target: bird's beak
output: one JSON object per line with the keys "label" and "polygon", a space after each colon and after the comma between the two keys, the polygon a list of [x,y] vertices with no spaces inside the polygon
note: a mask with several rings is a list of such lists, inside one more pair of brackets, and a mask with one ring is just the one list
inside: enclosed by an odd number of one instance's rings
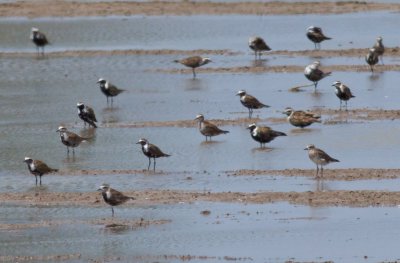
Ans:
{"label": "bird's beak", "polygon": [[98,188],[97,191],[102,191],[102,189],[100,188]]}
{"label": "bird's beak", "polygon": [[136,142],[135,144],[140,144],[140,142]]}
{"label": "bird's beak", "polygon": [[304,150],[308,150],[308,148],[304,148]]}
{"label": "bird's beak", "polygon": [[100,83],[100,81],[98,81],[95,83]]}

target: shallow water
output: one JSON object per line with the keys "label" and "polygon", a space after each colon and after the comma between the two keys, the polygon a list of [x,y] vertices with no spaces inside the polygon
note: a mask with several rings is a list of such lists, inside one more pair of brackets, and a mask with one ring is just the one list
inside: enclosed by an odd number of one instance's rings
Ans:
{"label": "shallow water", "polygon": [[[21,18],[0,18],[0,40],[2,44],[0,51],[34,52],[35,48],[29,39],[30,30],[33,25],[46,33],[52,45],[47,47],[48,51],[83,50],[143,49],[149,50],[160,49],[192,50],[197,49],[227,49],[235,51],[249,52],[247,42],[250,36],[257,35],[262,36],[273,50],[297,50],[314,49],[313,43],[306,38],[305,33],[307,28],[313,24],[322,27],[326,35],[334,39],[322,43],[322,49],[368,48],[374,44],[376,37],[383,36],[385,46],[397,46],[399,42],[399,29],[396,25],[400,23],[398,13],[382,12],[372,12],[370,13],[354,13],[339,15],[286,15],[264,16],[236,15],[200,16],[138,16],[126,17],[54,18],[25,19]],[[226,28],[235,28],[234,33]],[[358,34],[358,32],[369,32],[365,34]]]}
{"label": "shallow water", "polygon": [[[313,208],[282,203],[263,205],[252,205],[209,203],[201,203],[138,207],[125,206],[116,208],[116,216],[120,218],[162,220],[172,220],[166,224],[136,229],[114,230],[91,224],[79,223],[73,225],[65,224],[35,229],[19,230],[10,235],[0,235],[0,253],[11,255],[54,255],[54,250],[59,254],[81,254],[80,260],[101,259],[111,262],[132,259],[136,262],[149,262],[156,258],[157,262],[182,262],[178,259],[171,256],[190,255],[196,257],[206,256],[208,259],[193,258],[193,262],[217,262],[224,261],[228,258],[242,258],[246,261],[267,262],[282,262],[293,258],[298,261],[310,261],[331,260],[335,262],[373,262],[397,258],[396,247],[399,240],[399,232],[396,227],[399,216],[399,208],[347,208],[335,207]],[[111,212],[108,207],[87,208],[71,207],[1,207],[1,222],[6,223],[33,223],[51,219],[57,222],[74,219],[84,222],[99,218],[108,217]],[[212,212],[209,216],[204,216],[199,213],[205,210]]]}
{"label": "shallow water", "polygon": [[[190,73],[167,73],[161,70],[183,68],[171,61],[181,56],[172,55],[146,56],[53,57],[50,53],[46,59],[26,58],[2,58],[0,85],[2,92],[0,96],[0,192],[35,192],[34,179],[22,161],[25,156],[41,159],[50,165],[63,171],[63,175],[44,175],[41,190],[59,192],[92,192],[104,181],[121,190],[165,189],[218,192],[315,191],[317,183],[312,177],[256,176],[229,176],[224,172],[239,169],[314,169],[303,148],[312,142],[342,162],[329,165],[326,169],[345,168],[398,168],[397,154],[400,143],[398,121],[387,120],[366,122],[350,121],[333,125],[315,124],[302,131],[284,123],[261,122],[289,135],[276,139],[268,145],[271,149],[261,151],[251,138],[245,124],[221,126],[230,134],[215,137],[212,143],[205,143],[196,126],[129,128],[125,126],[137,122],[191,120],[200,112],[210,119],[230,119],[245,118],[248,114],[235,95],[238,90],[244,89],[272,107],[255,111],[254,115],[263,119],[284,116],[281,112],[287,105],[296,109],[339,108],[339,102],[330,84],[339,79],[351,88],[356,97],[349,102],[349,108],[398,109],[398,72],[386,72],[373,75],[367,72],[336,72],[319,83],[318,93],[313,93],[313,88],[304,88],[304,92],[294,93],[288,91],[291,87],[309,84],[302,73],[198,73],[198,79],[193,80]],[[109,206],[93,207],[71,206],[61,207],[0,205],[0,220],[2,224],[32,223],[42,220],[67,221],[61,225],[12,231],[0,230],[0,255],[47,255],[81,253],[80,262],[97,259],[113,262],[123,255],[122,260],[140,262],[178,262],[182,260],[167,255],[194,255],[193,262],[225,262],[231,257],[253,262],[280,262],[294,258],[299,261],[372,262],[396,259],[398,208],[313,208],[282,203],[261,205],[203,203],[133,207],[129,205],[116,208],[116,215],[121,219],[171,220],[171,223],[133,230],[115,231],[86,222],[110,216]],[[27,36],[32,25],[42,27],[55,40],[49,50],[107,49],[230,49],[241,52],[233,56],[214,56],[209,68],[253,66],[253,57],[247,49],[248,27],[271,37],[271,45],[290,50],[311,49],[312,45],[304,36],[305,28],[323,17],[313,16],[225,16],[101,18],[46,19],[0,19],[1,51],[33,51]],[[389,47],[397,44],[397,15],[388,13],[324,15],[328,33],[342,36],[341,40],[325,42],[323,48],[369,47],[379,33]],[[145,137],[173,156],[157,160],[157,173],[86,175],[72,175],[74,170],[146,169],[148,161],[136,143],[140,137]],[[324,190],[382,190],[397,191],[398,180],[323,181]],[[62,124],[74,131],[94,138],[75,149],[75,155],[68,155],[55,130]],[[76,104],[79,100],[94,107],[100,126],[95,132],[84,128],[77,115]],[[108,106],[96,83],[101,76],[127,91],[116,97],[112,108]],[[306,65],[316,58],[309,57],[266,56],[265,65]],[[355,36],[343,26],[353,21],[354,30],[364,30],[369,19],[380,18],[376,24],[368,22],[369,32],[379,32],[359,36],[351,45],[347,42]],[[322,65],[349,64],[364,64],[363,58],[322,58]],[[238,34],[232,34],[226,30],[227,25],[236,27]],[[199,213],[209,209],[212,215],[205,217]],[[387,59],[384,63],[397,63],[396,59]],[[325,122],[330,116],[321,116]],[[77,221],[72,226],[68,220]],[[214,22],[215,27],[205,26]]]}

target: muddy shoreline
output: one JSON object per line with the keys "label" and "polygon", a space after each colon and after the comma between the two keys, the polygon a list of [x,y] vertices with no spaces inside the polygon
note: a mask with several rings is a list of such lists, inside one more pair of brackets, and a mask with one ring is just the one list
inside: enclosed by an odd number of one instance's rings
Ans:
{"label": "muddy shoreline", "polygon": [[269,15],[322,14],[337,14],[358,12],[387,11],[393,12],[400,11],[400,4],[388,3],[368,3],[361,1],[337,2],[339,3],[329,2],[297,2],[293,3],[281,2],[270,2],[266,3],[250,2],[227,3],[182,1],[172,2],[157,1],[143,2],[96,2],[92,3],[61,1],[20,1],[13,3],[6,3],[0,4],[0,16],[5,17],[27,17],[31,18],[40,17],[68,17],[91,16],[105,16],[118,15],[122,16],[143,15],[205,15],[228,14]]}

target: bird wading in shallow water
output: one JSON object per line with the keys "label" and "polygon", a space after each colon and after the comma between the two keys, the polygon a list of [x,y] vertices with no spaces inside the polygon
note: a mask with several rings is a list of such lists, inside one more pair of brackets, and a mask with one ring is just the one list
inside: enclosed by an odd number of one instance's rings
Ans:
{"label": "bird wading in shallow water", "polygon": [[109,96],[111,99],[111,105],[113,102],[113,97],[114,97],[125,91],[124,89],[120,89],[116,87],[116,86],[104,79],[100,78],[97,82],[99,84],[100,88],[100,89],[106,97],[107,99],[107,105],[109,102]]}
{"label": "bird wading in shallow water", "polygon": [[98,121],[97,120],[94,111],[91,107],[88,106],[83,104],[84,103],[79,102],[78,104],[77,102],[78,114],[79,118],[83,120],[84,122],[85,127],[87,122],[89,126],[91,126],[97,129],[97,125],[94,123]]}
{"label": "bird wading in shallow water", "polygon": [[373,48],[371,48],[365,58],[365,59],[367,63],[370,67],[370,69],[372,73],[374,72],[374,68],[373,68],[379,61],[379,56],[375,49]]}
{"label": "bird wading in shallow water", "polygon": [[249,118],[251,118],[252,117],[253,109],[258,109],[271,107],[262,103],[256,98],[251,95],[246,93],[247,92],[243,90],[239,90],[236,95],[239,96],[240,96],[240,101],[244,107],[248,108],[249,114]]}
{"label": "bird wading in shallow water", "polygon": [[385,51],[385,48],[382,41],[383,41],[383,38],[382,37],[378,37],[376,40],[376,41],[372,48],[373,48],[378,56],[379,58],[380,56],[381,62],[383,65],[383,55]]}
{"label": "bird wading in shallow water", "polygon": [[321,122],[320,117],[319,115],[310,112],[300,111],[296,111],[289,107],[288,106],[283,113],[287,115],[287,119],[290,124],[296,127],[304,128],[316,122]]}
{"label": "bird wading in shallow water", "polygon": [[321,47],[321,42],[326,40],[330,40],[331,38],[324,35],[321,28],[319,27],[314,26],[310,26],[307,30],[306,34],[307,38],[313,42],[315,46],[315,49],[320,49]]}
{"label": "bird wading in shallow water", "polygon": [[304,150],[308,150],[308,155],[311,161],[315,163],[317,167],[316,174],[317,179],[319,176],[319,170],[322,178],[323,174],[323,166],[324,166],[332,162],[338,162],[340,161],[334,158],[333,158],[326,153],[322,150],[317,148],[312,144],[308,145],[307,146]]}
{"label": "bird wading in shallow water", "polygon": [[120,192],[110,187],[111,186],[107,184],[103,184],[99,187],[98,191],[101,191],[102,196],[105,202],[111,206],[112,212],[112,217],[114,217],[114,211],[113,206],[117,206],[127,202],[127,201],[132,200],[136,200],[134,199],[136,198],[127,196]]}
{"label": "bird wading in shallow water", "polygon": [[44,49],[46,45],[50,44],[45,34],[41,32],[40,32],[38,28],[33,27],[31,30],[31,33],[30,38],[35,45],[36,45],[37,50],[37,54],[39,57],[40,53],[40,48],[42,51],[41,53],[43,57],[44,55]]}
{"label": "bird wading in shallow water", "polygon": [[29,157],[25,157],[24,161],[27,165],[30,172],[30,173],[34,175],[36,180],[36,185],[38,184],[38,180],[37,178],[39,175],[40,185],[42,184],[41,179],[42,175],[50,173],[59,171],[56,169],[51,168],[45,163],[39,160],[33,160],[33,159]]}
{"label": "bird wading in shallow water", "polygon": [[271,49],[261,37],[256,36],[254,37],[250,37],[248,43],[250,49],[254,51],[255,55],[255,59],[257,59],[257,54],[260,60],[263,51],[270,51]]}
{"label": "bird wading in shallow water", "polygon": [[196,78],[196,74],[195,70],[196,68],[212,62],[210,58],[205,58],[198,56],[194,56],[190,57],[178,60],[174,60],[175,63],[179,63],[187,67],[192,68],[193,76],[193,78]]}
{"label": "bird wading in shallow water", "polygon": [[88,140],[91,138],[87,138],[79,136],[79,135],[69,131],[65,127],[61,126],[55,131],[58,132],[60,136],[61,141],[67,148],[67,153],[69,153],[69,147],[71,147],[74,155],[74,148],[79,146],[83,140],[84,141]]}
{"label": "bird wading in shallow water", "polygon": [[315,92],[319,81],[328,76],[331,75],[331,72],[326,72],[326,73],[319,69],[320,63],[319,61],[316,61],[311,64],[305,67],[304,74],[306,78],[314,83],[314,87],[316,88],[314,90]]}
{"label": "bird wading in shallow water", "polygon": [[336,87],[335,88],[335,92],[336,96],[340,99],[340,110],[342,107],[342,101],[346,102],[345,103],[345,108],[347,112],[347,101],[355,97],[352,93],[350,89],[345,85],[340,82],[341,81],[335,81],[332,86]]}
{"label": "bird wading in shallow water", "polygon": [[140,144],[142,149],[143,154],[148,157],[149,161],[148,168],[149,171],[151,163],[151,159],[153,159],[153,169],[155,172],[156,162],[156,158],[164,157],[168,157],[172,155],[164,153],[155,145],[150,143],[146,140],[147,139],[142,138],[135,144]]}
{"label": "bird wading in shallow water", "polygon": [[222,134],[226,134],[230,132],[228,131],[222,130],[217,127],[217,126],[210,122],[205,120],[203,115],[201,114],[200,114],[196,116],[195,121],[196,119],[199,123],[199,129],[200,133],[206,137],[206,142],[208,137],[210,138],[210,142],[211,141],[211,137],[216,136]]}
{"label": "bird wading in shallow water", "polygon": [[265,144],[270,142],[279,136],[286,136],[286,134],[282,132],[273,130],[270,127],[266,126],[258,126],[254,123],[248,126],[247,128],[248,130],[249,128],[251,137],[256,141],[260,143],[261,148],[265,147]]}

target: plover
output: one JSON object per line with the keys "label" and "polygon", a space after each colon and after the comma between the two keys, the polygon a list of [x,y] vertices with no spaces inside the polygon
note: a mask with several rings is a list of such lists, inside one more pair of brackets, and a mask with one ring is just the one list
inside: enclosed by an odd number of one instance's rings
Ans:
{"label": "plover", "polygon": [[60,125],[56,132],[59,132],[61,141],[66,147],[67,145],[67,153],[69,153],[69,147],[72,147],[73,154],[74,152],[74,148],[80,145],[81,142],[87,140],[91,138],[86,138],[79,136],[79,135],[69,131],[65,127],[61,126]]}
{"label": "plover", "polygon": [[249,114],[249,118],[253,117],[252,116],[253,110],[254,109],[266,108],[271,107],[262,103],[252,95],[245,93],[247,92],[243,90],[239,90],[236,95],[239,96],[240,96],[240,101],[244,107],[248,108]]}
{"label": "plover", "polygon": [[376,40],[376,43],[374,44],[372,48],[375,49],[376,54],[377,52],[378,58],[379,56],[383,65],[383,56],[385,49],[385,48],[382,42],[383,40],[383,38],[382,37],[378,37]]}
{"label": "plover", "polygon": [[303,128],[308,126],[316,122],[320,122],[322,121],[318,119],[321,117],[311,112],[299,111],[301,110],[295,111],[291,108],[289,107],[285,109],[283,113],[287,115],[287,119],[289,123],[296,127],[300,127]]}
{"label": "plover", "polygon": [[320,49],[321,45],[320,43],[325,40],[330,40],[331,38],[324,35],[321,28],[319,27],[313,26],[311,26],[307,28],[306,36],[315,44],[315,49]]}
{"label": "plover", "polygon": [[40,55],[40,47],[42,50],[42,54],[44,57],[44,47],[49,44],[49,40],[48,42],[46,35],[44,33],[40,32],[38,28],[32,27],[31,32],[30,38],[36,46],[37,50],[37,55]]}
{"label": "plover", "polygon": [[331,157],[326,153],[322,150],[315,147],[314,145],[310,144],[311,145],[307,145],[307,147],[303,150],[308,150],[308,153],[310,160],[314,162],[317,166],[316,177],[320,177],[317,175],[319,174],[319,170],[321,170],[321,178],[323,175],[323,166],[324,166],[332,162],[338,162],[340,161]]}
{"label": "plover", "polygon": [[350,99],[355,97],[351,92],[351,91],[347,86],[343,84],[339,81],[335,81],[332,86],[336,87],[335,88],[335,92],[336,96],[340,99],[340,110],[342,107],[342,101],[346,102],[345,103],[346,110],[347,112],[347,101]]}
{"label": "plover", "polygon": [[371,48],[366,56],[365,61],[366,59],[367,64],[369,64],[372,73],[374,71],[373,67],[379,62],[379,56],[375,49],[373,48]]}
{"label": "plover", "polygon": [[226,134],[230,132],[228,131],[222,130],[220,129],[215,125],[214,124],[204,120],[204,116],[201,114],[200,114],[196,116],[195,121],[196,119],[199,123],[199,127],[200,133],[206,137],[206,142],[208,137],[211,139],[212,136],[216,136],[222,134]]}
{"label": "plover", "polygon": [[255,59],[257,59],[257,53],[260,59],[261,58],[262,52],[265,51],[270,51],[271,49],[261,37],[256,36],[254,37],[250,37],[248,42],[249,48],[255,52]]}
{"label": "plover", "polygon": [[168,157],[172,155],[164,153],[157,147],[157,146],[148,142],[147,139],[142,138],[135,144],[140,144],[142,149],[143,154],[148,157],[149,161],[148,168],[149,171],[151,163],[151,159],[153,158],[153,169],[155,172],[156,162],[156,158],[164,157]]}
{"label": "plover", "polygon": [[136,200],[134,199],[136,198],[127,196],[120,192],[112,188],[111,188],[109,184],[103,184],[99,187],[98,191],[101,191],[102,196],[105,202],[111,206],[112,210],[112,217],[114,217],[114,211],[113,206],[117,206],[127,202],[129,200]]}
{"label": "plover", "polygon": [[268,143],[276,138],[276,137],[281,136],[288,136],[284,133],[279,131],[272,130],[270,127],[266,126],[258,126],[254,123],[252,124],[251,124],[246,128],[250,130],[251,137],[256,141],[260,143],[261,148],[265,147],[265,144]]}
{"label": "plover", "polygon": [[305,67],[304,73],[306,78],[314,83],[315,90],[315,92],[319,81],[328,76],[332,73],[331,72],[327,72],[325,73],[319,69],[320,63],[319,61],[316,61],[311,64]]}
{"label": "plover", "polygon": [[107,105],[109,101],[109,97],[111,97],[111,103],[113,103],[113,98],[124,91],[125,91],[124,89],[120,89],[106,80],[101,78],[96,82],[99,84],[101,90],[106,97],[107,99]]}
{"label": "plover", "polygon": [[33,159],[29,157],[25,157],[24,161],[27,165],[30,172],[30,173],[34,175],[36,180],[36,185],[38,184],[38,180],[37,177],[39,176],[40,181],[40,185],[42,184],[41,179],[42,175],[58,171],[58,169],[55,169],[51,168],[45,163],[39,160],[33,160]]}
{"label": "plover", "polygon": [[192,68],[193,74],[193,78],[195,78],[196,77],[195,68],[202,66],[209,63],[210,62],[212,62],[210,58],[204,58],[200,56],[194,56],[190,57],[178,60],[174,60],[174,62],[179,63],[185,66]]}
{"label": "plover", "polygon": [[97,125],[94,123],[98,121],[97,120],[94,111],[91,107],[88,106],[83,104],[82,102],[78,102],[77,105],[78,110],[78,114],[79,118],[83,120],[84,122],[85,127],[87,122],[90,128],[91,125],[92,126],[97,129]]}

